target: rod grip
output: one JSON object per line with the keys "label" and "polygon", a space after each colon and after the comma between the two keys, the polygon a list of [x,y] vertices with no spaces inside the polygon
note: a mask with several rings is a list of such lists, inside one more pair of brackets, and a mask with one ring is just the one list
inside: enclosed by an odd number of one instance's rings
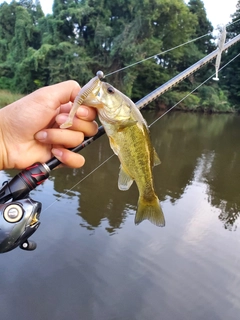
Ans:
{"label": "rod grip", "polygon": [[40,163],[36,163],[25,169],[18,174],[9,181],[4,183],[2,188],[0,191],[0,203],[4,203],[9,200],[15,201],[21,199],[25,198],[29,193],[32,190],[45,181],[49,176],[49,168],[45,165]]}

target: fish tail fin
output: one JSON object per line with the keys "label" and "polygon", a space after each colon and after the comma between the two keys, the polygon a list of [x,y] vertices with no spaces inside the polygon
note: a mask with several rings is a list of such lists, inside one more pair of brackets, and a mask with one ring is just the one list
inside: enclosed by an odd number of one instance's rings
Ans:
{"label": "fish tail fin", "polygon": [[135,223],[136,225],[140,224],[143,220],[148,220],[152,223],[157,226],[161,226],[161,227],[165,226],[165,222],[164,215],[158,198],[156,195],[151,201],[147,201],[142,197],[140,196],[139,198],[137,212],[135,218]]}

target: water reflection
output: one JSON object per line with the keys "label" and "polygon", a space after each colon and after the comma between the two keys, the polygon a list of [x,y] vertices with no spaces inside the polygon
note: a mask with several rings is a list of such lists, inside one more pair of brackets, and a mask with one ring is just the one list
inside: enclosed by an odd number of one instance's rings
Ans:
{"label": "water reflection", "polygon": [[[194,183],[193,179],[194,173],[201,163],[202,169],[200,174],[196,179],[207,185],[207,190],[208,200],[212,206],[219,208],[221,211],[219,218],[223,223],[225,228],[229,230],[235,230],[234,225],[239,215],[240,205],[239,192],[240,186],[240,182],[238,178],[240,173],[239,163],[240,151],[239,137],[240,133],[239,124],[240,120],[239,116],[227,115],[206,115],[184,114],[173,113],[167,118],[163,119],[161,126],[162,140],[155,139],[155,143],[158,144],[164,157],[162,163],[163,174],[170,173],[169,178],[165,175],[169,191],[165,190],[168,195],[175,199],[179,199],[188,185]],[[157,128],[153,127],[153,136],[156,137],[157,133]],[[171,179],[175,179],[175,182]]]}
{"label": "water reflection", "polygon": [[[152,130],[155,145],[157,145],[162,155],[162,173],[166,189],[162,190],[164,194],[169,196],[173,202],[181,198],[188,186],[196,182],[201,182],[207,185],[208,202],[222,211],[218,218],[223,222],[225,228],[229,230],[235,230],[234,225],[239,215],[240,205],[239,195],[240,183],[238,178],[240,173],[239,163],[240,151],[239,137],[240,133],[239,124],[240,120],[239,116],[227,115],[207,115],[183,114],[173,113],[161,121],[160,126],[161,139],[157,138],[159,128],[153,127]],[[202,166],[201,173],[194,177],[195,170]]]}
{"label": "water reflection", "polygon": [[[207,200],[211,206],[220,209],[219,219],[227,230],[236,230],[240,209],[239,191],[240,187],[240,170],[239,166],[240,160],[240,145],[239,141],[240,131],[240,117],[235,115],[204,115],[174,112],[167,115],[151,127],[151,138],[163,164],[153,169],[156,191],[162,204],[169,202],[173,205],[177,205],[178,201],[183,198],[187,189],[195,184],[201,185],[207,196]],[[112,154],[107,137],[104,136],[82,151],[87,161],[82,169],[60,169],[53,172],[50,179],[53,183],[56,198],[66,197],[77,202],[77,214],[81,217],[80,226],[91,231],[103,224],[107,232],[112,234],[123,225],[127,217],[135,214],[138,197],[138,192],[135,184],[126,192],[119,191],[117,185],[119,166],[119,161],[115,155],[96,171],[95,169]],[[144,116],[150,125],[158,115],[153,112],[145,112]],[[166,220],[168,224],[168,212],[164,212]],[[91,171],[93,173],[84,179]]]}
{"label": "water reflection", "polygon": [[[238,253],[240,245],[238,233],[224,230],[235,230],[238,224],[239,202],[239,150],[240,118],[236,116],[211,116],[177,113],[173,113],[164,117],[151,128],[153,142],[162,161],[161,165],[154,168],[154,174],[157,193],[161,201],[166,220],[166,228],[158,228],[146,221],[135,228],[134,217],[138,195],[137,188],[133,185],[128,192],[120,192],[117,187],[119,164],[117,157],[112,158],[100,168],[79,184],[84,177],[112,154],[105,136],[84,150],[87,161],[84,168],[77,170],[63,169],[54,171],[49,180],[30,195],[43,203],[42,224],[31,240],[38,242],[38,249],[30,253],[17,249],[1,256],[0,298],[1,319],[38,320],[43,319],[60,320],[71,319],[102,320],[110,319],[153,320],[192,319],[235,320],[240,311],[239,298],[239,288],[240,278]],[[1,182],[14,172],[4,173],[0,171]],[[156,116],[153,112],[146,115],[150,124]]]}
{"label": "water reflection", "polygon": [[[208,200],[212,206],[219,208],[221,212],[219,218],[227,230],[235,230],[234,225],[239,215],[240,201],[238,196],[240,184],[238,178],[240,171],[239,167],[240,147],[239,141],[240,131],[239,127],[240,117],[231,115],[205,115],[177,113],[173,113],[163,117],[160,121],[151,127],[151,135],[153,143],[163,163],[158,167],[154,168],[154,176],[157,193],[161,202],[168,200],[173,204],[182,198],[187,187],[199,181],[207,185]],[[119,166],[118,158],[114,157],[73,189],[79,192],[79,205],[78,212],[85,222],[80,225],[90,229],[100,226],[103,220],[107,219],[110,226],[105,229],[111,233],[121,227],[129,212],[133,213],[136,208],[138,193],[134,185],[128,192],[122,192],[117,189],[117,181]],[[57,170],[54,174],[54,189],[60,193],[65,192],[80,181],[85,175],[95,169],[102,162],[109,157],[112,153],[108,145],[107,137],[104,137],[83,151],[87,161],[86,166],[80,170],[62,172]],[[149,124],[159,115],[149,112],[144,114]],[[195,176],[195,172],[200,165],[202,167],[201,174]]]}

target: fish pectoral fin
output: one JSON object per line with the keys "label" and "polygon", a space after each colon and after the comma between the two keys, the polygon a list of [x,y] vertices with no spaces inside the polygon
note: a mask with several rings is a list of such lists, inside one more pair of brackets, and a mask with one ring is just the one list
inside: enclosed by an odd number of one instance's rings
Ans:
{"label": "fish pectoral fin", "polygon": [[131,186],[133,182],[133,180],[125,170],[123,168],[121,164],[120,169],[118,183],[118,188],[123,191],[124,191],[128,190]]}
{"label": "fish pectoral fin", "polygon": [[135,120],[128,120],[130,119],[122,121],[122,123],[118,125],[118,127],[117,131],[119,132],[126,128],[128,128],[137,124],[137,121]]}
{"label": "fish pectoral fin", "polygon": [[165,226],[165,221],[164,216],[159,200],[157,196],[155,196],[152,201],[146,201],[143,197],[139,197],[137,212],[135,218],[135,223],[136,225],[140,224],[143,220],[148,220],[155,225],[161,227]]}
{"label": "fish pectoral fin", "polygon": [[100,108],[104,106],[103,103],[99,101],[93,93],[89,93],[85,100],[83,102],[84,105],[93,107],[98,108]]}
{"label": "fish pectoral fin", "polygon": [[120,148],[118,144],[116,144],[114,139],[110,136],[109,137],[109,141],[111,149],[112,149],[117,156],[118,156],[119,152],[120,152]]}
{"label": "fish pectoral fin", "polygon": [[156,166],[160,164],[161,164],[161,160],[160,160],[158,155],[155,149],[153,149],[153,157],[154,157],[153,161],[153,165]]}

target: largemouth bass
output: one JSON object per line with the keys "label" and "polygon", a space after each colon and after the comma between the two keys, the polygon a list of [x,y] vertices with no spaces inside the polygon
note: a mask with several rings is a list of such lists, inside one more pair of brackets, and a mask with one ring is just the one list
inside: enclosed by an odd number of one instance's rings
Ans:
{"label": "largemouth bass", "polygon": [[99,118],[109,138],[111,148],[118,157],[121,163],[118,184],[119,190],[128,190],[134,181],[136,182],[139,192],[138,208],[135,217],[135,223],[138,224],[147,218],[154,224],[158,226],[165,226],[164,217],[159,200],[154,190],[152,171],[152,167],[161,163],[151,143],[147,125],[142,115],[134,103],[129,98],[109,84],[104,82],[99,81],[93,90],[84,101],[84,104],[90,106],[97,108]]}

